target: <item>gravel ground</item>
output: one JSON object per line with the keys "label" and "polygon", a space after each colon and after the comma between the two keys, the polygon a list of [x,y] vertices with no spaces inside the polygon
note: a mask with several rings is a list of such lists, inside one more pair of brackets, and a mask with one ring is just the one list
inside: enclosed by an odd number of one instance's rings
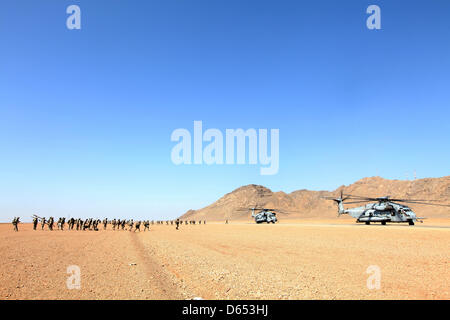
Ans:
{"label": "gravel ground", "polygon": [[[0,224],[0,299],[191,299],[198,297],[205,299],[450,299],[450,220],[410,227],[401,225],[356,225],[351,220],[307,221],[271,225],[259,225],[248,223],[193,225],[183,226],[177,231],[174,226],[151,226],[151,232],[107,231],[33,231],[30,224],[21,224],[18,232],[14,232],[10,224]],[[71,265],[79,266],[81,274],[80,289],[68,289],[66,282],[69,277],[67,267]],[[378,266],[381,273],[380,288],[369,290],[366,281],[371,275],[366,273],[368,266]]]}

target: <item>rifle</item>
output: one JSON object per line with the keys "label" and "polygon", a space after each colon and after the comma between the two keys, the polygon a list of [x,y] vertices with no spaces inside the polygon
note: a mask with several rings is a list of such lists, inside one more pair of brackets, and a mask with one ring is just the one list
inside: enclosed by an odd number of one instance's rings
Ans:
{"label": "rifle", "polygon": [[40,217],[34,214],[32,217],[33,218],[37,218],[41,220],[41,222],[46,220],[45,219],[45,218]]}

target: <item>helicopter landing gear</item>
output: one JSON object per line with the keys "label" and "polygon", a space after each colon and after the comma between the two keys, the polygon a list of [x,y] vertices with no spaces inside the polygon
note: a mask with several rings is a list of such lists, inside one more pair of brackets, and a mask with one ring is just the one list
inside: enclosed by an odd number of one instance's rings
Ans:
{"label": "helicopter landing gear", "polygon": [[382,225],[386,225],[386,221],[382,221],[381,223]]}
{"label": "helicopter landing gear", "polygon": [[410,220],[408,221],[409,225],[414,225],[414,224],[413,220]]}
{"label": "helicopter landing gear", "polygon": [[368,221],[365,222],[366,225],[370,225],[370,222]]}

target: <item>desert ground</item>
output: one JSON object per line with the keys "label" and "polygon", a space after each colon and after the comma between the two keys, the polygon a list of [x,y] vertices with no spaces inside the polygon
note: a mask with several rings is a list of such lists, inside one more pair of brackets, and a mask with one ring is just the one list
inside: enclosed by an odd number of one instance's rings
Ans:
{"label": "desert ground", "polygon": [[[150,232],[112,231],[110,224],[106,231],[65,231],[32,230],[32,224],[19,224],[19,232],[14,232],[11,224],[0,224],[0,299],[202,299],[450,299],[450,219],[429,220],[415,226],[399,225],[358,225],[351,219],[341,219],[285,221],[274,225],[257,225],[249,221],[231,222],[227,225],[222,222],[209,222],[205,225],[182,225],[178,231],[171,225],[153,225]],[[80,289],[68,289],[66,282],[69,276],[66,269],[72,265],[79,266],[81,274]],[[371,275],[365,272],[372,265],[378,266],[381,273],[380,289],[368,289],[367,280]]]}

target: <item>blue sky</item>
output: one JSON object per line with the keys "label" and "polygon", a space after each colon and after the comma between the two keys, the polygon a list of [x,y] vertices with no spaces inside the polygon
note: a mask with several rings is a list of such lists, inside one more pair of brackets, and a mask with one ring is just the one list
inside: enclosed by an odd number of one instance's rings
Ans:
{"label": "blue sky", "polygon": [[[10,220],[15,214],[27,219],[33,214],[67,216],[174,218],[191,208],[200,208],[242,185],[253,183],[288,192],[299,189],[330,190],[368,176],[380,175],[386,178],[404,179],[416,170],[418,178],[449,175],[450,61],[450,1],[316,1],[232,0],[88,1],[64,0],[30,1],[2,1],[0,11],[0,220]],[[179,127],[193,131],[193,120],[201,120],[205,129],[275,128],[280,130],[280,166],[278,174],[266,177],[259,174],[260,165],[174,165],[169,156],[175,143],[170,141],[171,132]],[[68,30],[66,8],[73,3],[81,7],[82,30]],[[368,30],[366,9],[372,3],[381,7],[381,30]]]}

